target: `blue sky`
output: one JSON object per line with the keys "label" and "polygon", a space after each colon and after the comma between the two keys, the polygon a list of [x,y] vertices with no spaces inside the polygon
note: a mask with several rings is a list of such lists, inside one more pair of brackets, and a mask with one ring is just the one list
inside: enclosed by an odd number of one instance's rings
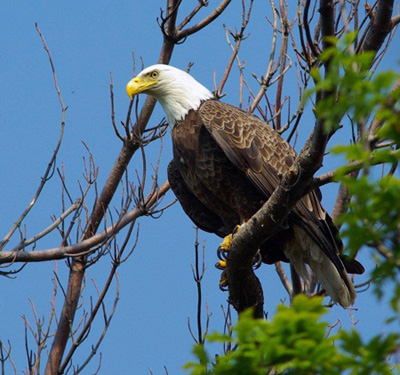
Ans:
{"label": "blue sky", "polygon": [[[2,28],[0,35],[0,72],[2,87],[0,94],[0,121],[2,133],[0,140],[1,201],[0,236],[4,235],[31,200],[57,141],[61,114],[47,57],[33,25],[37,22],[45,37],[52,54],[65,104],[68,106],[65,135],[57,163],[60,168],[64,164],[68,186],[73,197],[79,197],[78,180],[82,181],[83,156],[88,157],[82,142],[88,145],[99,168],[99,187],[106,178],[121,147],[111,125],[109,89],[111,71],[113,75],[117,122],[124,120],[129,101],[125,92],[125,85],[132,75],[132,50],[147,66],[157,62],[162,39],[156,20],[165,1],[76,1],[66,2],[42,1],[32,2],[16,0],[3,7],[0,17]],[[180,366],[191,359],[192,340],[187,327],[188,317],[194,324],[197,298],[191,270],[195,235],[192,223],[186,218],[178,205],[174,205],[157,220],[147,218],[141,219],[139,243],[133,255],[119,270],[120,299],[114,319],[100,349],[103,354],[100,374],[123,373],[147,374],[149,366],[155,374],[163,373],[165,364],[170,374],[184,373]],[[23,314],[33,323],[29,299],[33,301],[39,316],[48,316],[54,268],[58,267],[59,279],[66,285],[68,272],[64,260],[57,263],[30,264],[14,279],[2,279],[0,297],[3,302],[0,339],[11,341],[13,357],[19,370],[26,369]],[[176,47],[171,64],[184,69],[189,62],[195,62],[191,73],[205,85],[212,89],[214,71],[219,82],[231,54],[221,25],[240,26],[240,4],[236,1],[214,24]],[[250,37],[244,42],[240,57],[246,60],[246,74],[254,89],[256,85],[251,77],[251,71],[262,76],[269,53],[270,29],[265,17],[271,11],[267,2],[256,2],[249,29]],[[330,321],[340,320],[343,326],[348,327],[355,322],[370,335],[387,329],[383,322],[388,313],[384,304],[376,301],[370,290],[359,295],[356,305],[357,310],[350,313],[335,306],[329,314]],[[221,305],[226,306],[227,295],[218,289],[219,271],[214,268],[219,238],[201,233],[200,240],[206,242],[206,272],[203,285],[204,299],[212,313],[210,329],[222,329]],[[38,203],[26,221],[26,234],[29,238],[50,224],[50,214],[60,215],[60,182],[55,176],[46,186]],[[276,304],[287,297],[272,266],[264,266],[257,272],[264,284],[265,310],[273,314]],[[101,286],[110,268],[110,260],[105,257],[87,272],[85,303],[94,292],[92,278]],[[166,179],[166,167],[171,157],[170,139],[168,134],[164,140],[159,182]],[[226,84],[224,101],[237,104],[237,71]],[[392,47],[383,62],[383,67],[398,69],[399,51]],[[332,207],[337,186],[324,188],[324,205],[329,211]],[[298,149],[312,127],[312,118],[308,117],[299,131]],[[57,246],[60,238],[53,236],[37,245],[41,249]],[[132,179],[142,160],[136,156],[129,167]],[[156,143],[148,154],[149,161],[156,162],[159,148]],[[158,106],[150,123],[156,125],[164,115]],[[296,95],[297,88],[294,80],[285,89],[285,95]],[[91,345],[86,345],[78,352],[77,363],[86,356]],[[181,11],[181,18],[193,4],[186,1]],[[327,171],[338,162],[330,160],[323,168]],[[333,141],[347,141],[350,135],[346,134]],[[62,293],[59,289],[57,307],[62,303]],[[166,204],[174,199],[170,192],[165,199]],[[201,14],[209,13],[215,1]],[[100,331],[96,328],[92,333],[96,338]],[[90,369],[94,370],[97,365],[96,359]],[[356,282],[367,280],[363,275]],[[118,207],[118,197],[113,204]]]}

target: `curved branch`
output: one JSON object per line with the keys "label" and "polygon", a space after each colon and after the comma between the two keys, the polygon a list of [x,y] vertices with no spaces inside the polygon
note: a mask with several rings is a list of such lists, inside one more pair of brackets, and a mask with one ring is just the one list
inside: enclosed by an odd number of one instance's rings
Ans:
{"label": "curved branch", "polygon": [[[311,186],[311,190],[315,189],[322,186],[334,181],[337,176],[349,175],[360,170],[365,167],[366,163],[363,161],[357,160],[359,161],[354,161],[346,165],[329,172],[327,172],[313,179]],[[378,155],[371,155],[367,164],[369,166],[374,166],[386,163],[388,161],[388,157],[392,158],[393,162],[397,161],[400,157],[400,150],[393,150],[387,155],[383,158]]]}
{"label": "curved branch", "polygon": [[325,151],[330,135],[324,132],[324,122],[319,120],[304,147],[269,199],[253,217],[245,223],[233,238],[227,260],[226,267],[226,272],[229,288],[229,301],[239,313],[251,306],[254,310],[254,317],[263,318],[263,295],[261,285],[252,268],[252,262],[258,248],[269,238],[278,232],[283,226],[288,215],[299,200],[309,192],[309,187],[313,179],[313,175],[321,166]]}
{"label": "curved branch", "polygon": [[310,0],[306,0],[305,7],[304,5],[303,23],[307,41],[310,48],[312,52],[315,57],[318,57],[320,53],[317,46],[314,43],[311,36],[310,28],[308,19],[308,15],[310,4]]}
{"label": "curved branch", "polygon": [[203,2],[199,2],[189,15],[176,27],[176,30],[179,31],[183,29],[192,19],[204,6],[206,6]]}
{"label": "curved branch", "polygon": [[400,14],[398,15],[397,15],[394,17],[393,17],[391,21],[392,25],[393,28],[397,26],[400,22]]}
{"label": "curved branch", "polygon": [[208,25],[221,15],[222,13],[232,0],[222,0],[222,1],[219,6],[216,7],[212,13],[211,13],[205,18],[193,26],[186,29],[184,29],[178,32],[176,32],[175,36],[175,40],[178,41],[182,40],[195,33],[202,29]]}
{"label": "curved branch", "polygon": [[37,242],[37,241],[45,236],[58,227],[58,225],[64,221],[71,213],[77,210],[81,207],[82,203],[83,202],[79,199],[74,203],[55,220],[52,223],[52,224],[31,238],[25,241],[24,241],[15,247],[10,250],[9,252],[15,252],[25,248],[33,243]]}

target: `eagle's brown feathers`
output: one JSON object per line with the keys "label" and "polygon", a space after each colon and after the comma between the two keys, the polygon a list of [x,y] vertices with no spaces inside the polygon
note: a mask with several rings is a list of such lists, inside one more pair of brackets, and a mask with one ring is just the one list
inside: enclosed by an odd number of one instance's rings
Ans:
{"label": "eagle's brown feathers", "polygon": [[[224,236],[230,233],[236,225],[247,221],[265,202],[276,188],[281,175],[285,174],[293,163],[296,156],[294,149],[275,131],[257,117],[230,105],[214,100],[206,100],[198,110],[191,110],[182,121],[177,121],[172,131],[174,158],[169,167],[169,177],[171,186],[186,212],[201,229]],[[312,191],[298,202],[288,219],[288,228],[263,244],[261,250],[264,262],[271,263],[279,260],[290,261],[303,278],[307,279],[309,275],[308,265],[334,300],[346,307],[352,304],[355,298],[354,286],[348,276],[340,256],[342,244],[337,234],[337,230],[321,204],[317,192]],[[361,266],[352,268],[362,271]]]}

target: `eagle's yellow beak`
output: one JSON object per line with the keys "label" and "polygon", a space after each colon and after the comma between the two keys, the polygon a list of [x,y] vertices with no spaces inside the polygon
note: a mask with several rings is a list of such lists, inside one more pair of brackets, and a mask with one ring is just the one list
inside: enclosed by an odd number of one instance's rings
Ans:
{"label": "eagle's yellow beak", "polygon": [[150,87],[157,83],[158,81],[153,80],[149,80],[147,76],[141,77],[142,76],[138,76],[129,81],[126,87],[126,89],[128,96],[132,99],[134,95],[144,92]]}

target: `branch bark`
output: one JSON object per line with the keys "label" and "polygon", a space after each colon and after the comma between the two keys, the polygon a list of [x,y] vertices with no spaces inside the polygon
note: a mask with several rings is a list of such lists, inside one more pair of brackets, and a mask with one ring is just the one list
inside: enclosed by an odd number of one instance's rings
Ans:
{"label": "branch bark", "polygon": [[254,315],[258,318],[263,318],[263,295],[261,285],[252,268],[252,261],[260,245],[282,228],[288,215],[298,201],[307,193],[315,172],[320,168],[329,136],[323,130],[325,124],[321,121],[317,121],[316,127],[290,169],[283,177],[281,182],[268,200],[256,214],[242,226],[240,230],[233,238],[227,260],[226,272],[229,288],[229,301],[239,313],[251,306],[254,310]]}
{"label": "branch bark", "polygon": [[361,47],[361,51],[378,51],[381,47],[392,28],[392,20],[393,6],[394,0],[380,0],[376,8],[376,12],[373,16],[370,22],[369,30],[365,39]]}

